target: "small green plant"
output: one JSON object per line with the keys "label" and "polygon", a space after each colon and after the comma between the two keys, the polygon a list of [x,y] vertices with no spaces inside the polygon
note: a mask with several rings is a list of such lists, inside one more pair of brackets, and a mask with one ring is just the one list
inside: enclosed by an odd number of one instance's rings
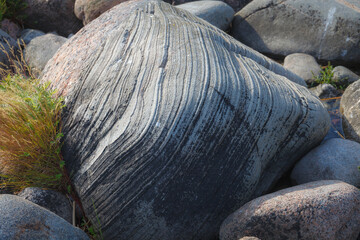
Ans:
{"label": "small green plant", "polygon": [[81,227],[92,239],[97,240],[104,240],[101,228],[101,223],[99,218],[97,212],[94,202],[92,200],[93,208],[95,213],[96,219],[96,226],[89,220],[85,218],[82,219]]}
{"label": "small green plant", "polygon": [[330,84],[336,87],[336,84],[335,84],[333,79],[334,75],[333,70],[333,66],[328,61],[328,65],[322,68],[324,69],[320,72],[320,76],[315,76],[313,73],[313,77],[316,83],[321,84]]}
{"label": "small green plant", "polygon": [[4,19],[2,18],[7,18],[22,25],[23,21],[26,19],[26,15],[22,14],[23,10],[24,10],[28,7],[27,3],[23,0],[0,0],[0,21]]}
{"label": "small green plant", "polygon": [[347,79],[346,78],[342,79],[339,81],[335,81],[334,76],[334,69],[332,65],[328,61],[328,65],[321,68],[324,69],[321,71],[319,76],[315,76],[312,72],[313,78],[317,84],[329,84],[333,86],[338,89],[343,90],[347,87],[344,83],[343,85],[339,84],[340,83]]}
{"label": "small green plant", "polygon": [[55,91],[48,91],[48,85],[42,85],[36,80],[19,75],[8,75],[0,84],[0,162],[3,181],[1,184],[17,190],[32,186],[55,189],[62,189],[64,185],[64,162],[61,156],[61,140],[62,136],[60,125],[60,117],[61,111],[64,106],[62,99],[55,97]]}

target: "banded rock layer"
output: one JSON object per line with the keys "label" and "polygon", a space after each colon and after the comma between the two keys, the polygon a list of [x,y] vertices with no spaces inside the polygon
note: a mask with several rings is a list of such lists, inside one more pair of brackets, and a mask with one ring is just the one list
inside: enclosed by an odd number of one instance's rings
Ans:
{"label": "banded rock layer", "polygon": [[221,222],[233,211],[248,201],[268,190],[273,184],[296,160],[321,141],[329,127],[328,114],[319,101],[304,87],[296,83],[304,84],[303,80],[258,53],[243,45],[203,20],[161,1],[136,0],[120,4],[87,25],[60,48],[44,69],[43,81],[52,81],[52,86],[65,96],[67,107],[64,117],[64,156],[68,167],[73,173],[73,181],[88,215],[96,219],[94,207],[101,222],[104,239],[216,239]]}

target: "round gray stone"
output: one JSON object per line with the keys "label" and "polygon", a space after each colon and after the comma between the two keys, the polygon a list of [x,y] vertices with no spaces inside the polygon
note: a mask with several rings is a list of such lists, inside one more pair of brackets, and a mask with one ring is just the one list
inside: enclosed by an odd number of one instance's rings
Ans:
{"label": "round gray stone", "polygon": [[285,57],[283,66],[287,69],[304,79],[308,85],[314,83],[315,79],[315,77],[319,76],[321,69],[319,65],[314,57],[308,54],[299,53],[295,53],[289,55]]}
{"label": "round gray stone", "polygon": [[57,35],[50,33],[45,35],[39,36],[31,40],[29,44],[25,48],[24,53],[26,62],[33,70],[36,75],[40,75],[45,66],[49,59],[51,59],[56,52],[67,40],[67,38]]}
{"label": "round gray stone", "polygon": [[21,191],[18,195],[19,196],[34,203],[47,209],[61,217],[70,223],[72,223],[72,207],[70,202],[68,198],[62,194],[58,192],[51,190],[45,190],[40,188],[34,187],[29,187]]}
{"label": "round gray stone", "polygon": [[333,69],[334,76],[333,77],[334,81],[338,83],[340,85],[347,85],[352,83],[360,79],[360,77],[349,69],[343,66],[338,66]]}
{"label": "round gray stone", "polygon": [[232,26],[232,32],[234,37],[243,43],[262,53],[278,56],[286,56],[293,53],[307,53],[319,59],[330,61],[334,60],[348,64],[358,65],[360,61],[360,50],[359,46],[360,42],[360,2],[357,0],[324,0],[320,1],[308,0],[254,0],[235,14]]}
{"label": "round gray stone", "polygon": [[343,127],[346,138],[356,141],[360,143],[360,80],[357,81],[348,86],[345,91],[341,99],[340,106],[340,111],[342,114],[342,119]]}
{"label": "round gray stone", "polygon": [[62,240],[66,239],[79,240],[89,240],[88,236],[81,230],[73,226],[62,218],[44,208],[37,205],[29,201],[15,195],[1,194],[0,197],[0,235],[2,240],[11,240],[15,239],[28,240],[41,239]]}
{"label": "round gray stone", "polygon": [[191,2],[175,6],[178,8],[188,11],[194,15],[206,21],[220,29],[225,31],[229,28],[233,18],[235,12],[230,6],[223,2],[219,1],[198,1],[194,2]]}
{"label": "round gray stone", "polygon": [[299,184],[320,180],[340,180],[360,188],[360,172],[357,167],[360,166],[360,144],[356,142],[339,138],[333,138],[324,142],[319,146],[315,148],[303,157],[295,166],[291,174],[291,178],[294,183]]}

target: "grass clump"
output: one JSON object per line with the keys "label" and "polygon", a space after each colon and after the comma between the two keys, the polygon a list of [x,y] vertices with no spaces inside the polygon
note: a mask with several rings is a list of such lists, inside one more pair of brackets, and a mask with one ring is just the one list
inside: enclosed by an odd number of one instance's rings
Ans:
{"label": "grass clump", "polygon": [[2,180],[1,186],[9,187],[16,191],[28,187],[38,187],[62,190],[66,184],[64,177],[64,162],[61,155],[61,139],[62,135],[60,125],[60,117],[61,111],[64,106],[63,99],[54,97],[54,92],[48,90],[47,85],[40,85],[37,80],[14,74],[16,75],[9,75],[0,82],[0,169]]}
{"label": "grass clump", "polygon": [[23,0],[0,0],[0,21],[4,19],[5,18],[7,18],[22,25],[26,17],[26,15],[20,13],[28,7],[27,3]]}
{"label": "grass clump", "polygon": [[334,67],[328,61],[328,65],[321,68],[324,69],[320,72],[319,76],[315,76],[312,72],[314,81],[315,79],[316,84],[329,84],[333,86],[338,89],[343,90],[348,86],[343,84],[344,85],[342,85],[338,83],[342,81],[347,79],[346,78],[342,79],[339,81],[335,80],[334,77]]}

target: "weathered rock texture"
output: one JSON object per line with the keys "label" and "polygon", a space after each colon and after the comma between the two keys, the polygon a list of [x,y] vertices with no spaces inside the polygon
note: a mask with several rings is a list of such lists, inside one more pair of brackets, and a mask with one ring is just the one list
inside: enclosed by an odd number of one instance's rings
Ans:
{"label": "weathered rock texture", "polygon": [[60,217],[44,208],[22,198],[14,195],[2,194],[0,196],[0,235],[2,240],[14,240],[19,239],[23,240],[46,239],[60,240],[64,239],[79,240],[90,240],[82,230],[73,226]]}
{"label": "weathered rock texture", "polygon": [[315,148],[307,154],[297,163],[292,172],[291,175],[292,180],[297,184],[301,184],[314,181],[323,180],[340,180],[360,188],[360,172],[357,167],[360,166],[360,144],[356,142],[344,139],[334,138],[324,142],[319,146]]}
{"label": "weathered rock texture", "polygon": [[297,240],[309,239],[326,240],[337,240],[341,239],[356,240],[360,232],[360,191],[354,186],[338,181],[317,181],[282,190],[277,192],[260,197],[251,201],[243,206],[225,220],[220,229],[220,240],[237,240],[244,236],[255,236],[263,240],[267,239],[276,240],[288,239]]}
{"label": "weathered rock texture", "polygon": [[232,210],[268,190],[273,184],[295,161],[321,141],[328,129],[329,121],[328,114],[319,101],[304,87],[289,80],[285,76],[304,85],[303,80],[267,58],[245,46],[203,20],[161,1],[138,0],[124,3],[116,6],[87,25],[61,47],[44,69],[43,81],[53,81],[52,85],[65,97],[67,108],[64,115],[64,156],[70,169],[74,172],[73,181],[88,215],[95,219],[94,204],[101,222],[105,239],[212,239],[217,236],[220,223]]}
{"label": "weathered rock texture", "polygon": [[343,128],[346,138],[356,141],[360,143],[360,86],[360,79],[347,87],[341,99],[340,106],[340,111],[342,115]]}
{"label": "weathered rock texture", "polygon": [[46,32],[50,32],[55,31],[61,35],[66,36],[72,33],[76,32],[83,26],[80,20],[75,16],[74,11],[74,6],[75,0],[24,0],[28,7],[22,12],[26,16],[25,27],[37,29]]}
{"label": "weathered rock texture", "polygon": [[233,32],[233,36],[245,44],[263,53],[274,55],[286,56],[292,53],[307,53],[319,59],[328,60],[335,60],[349,64],[357,64],[360,60],[360,2],[357,0],[324,0],[320,1],[308,0],[254,0],[235,15],[232,26]]}
{"label": "weathered rock texture", "polygon": [[75,0],[74,12],[78,19],[82,20],[83,24],[85,25],[87,24],[99,16],[106,11],[120,3],[127,1],[128,0]]}
{"label": "weathered rock texture", "polygon": [[222,30],[227,30],[229,27],[235,13],[231,7],[225,3],[220,1],[195,1],[197,2],[192,2],[179,5],[176,7],[188,11],[198,17],[203,19]]}

